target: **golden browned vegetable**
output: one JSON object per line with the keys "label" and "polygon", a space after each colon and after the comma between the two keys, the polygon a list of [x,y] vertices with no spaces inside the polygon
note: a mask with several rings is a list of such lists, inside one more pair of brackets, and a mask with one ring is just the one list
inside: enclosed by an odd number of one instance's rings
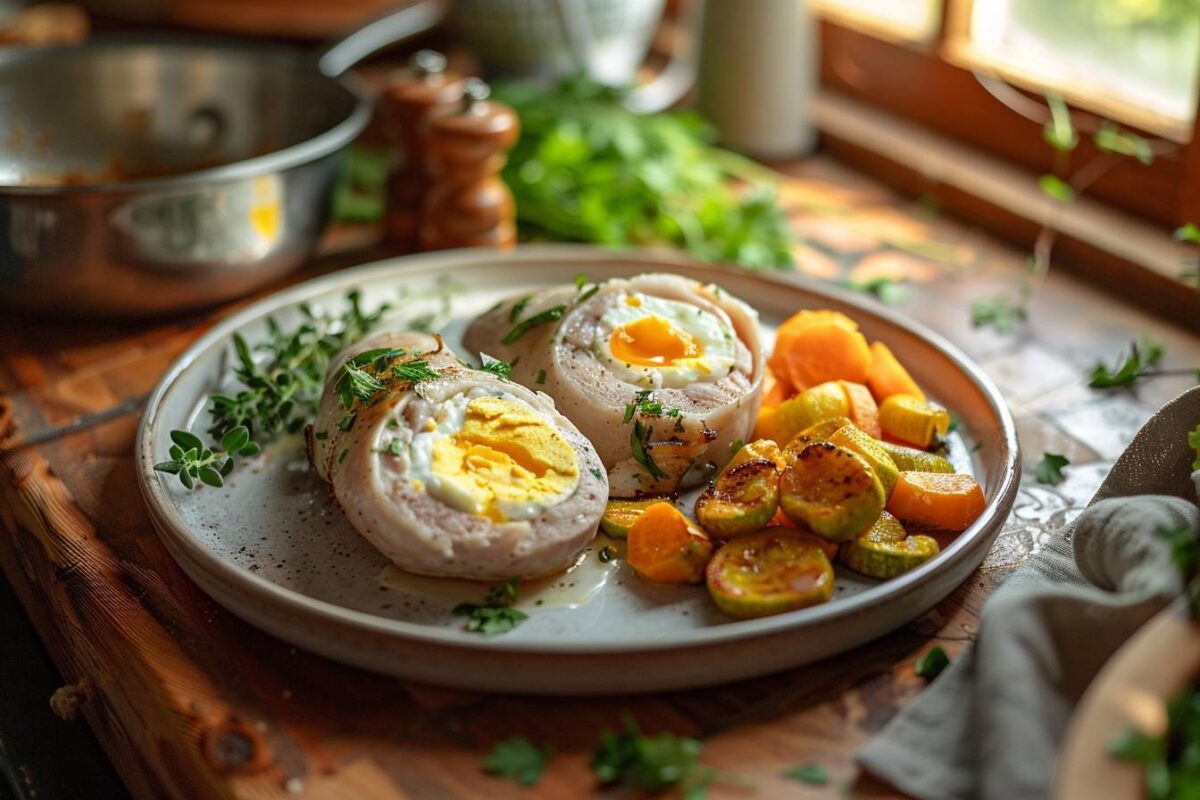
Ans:
{"label": "golden browned vegetable", "polygon": [[755,533],[738,536],[723,545],[709,563],[706,572],[707,585],[712,598],[722,610],[734,617],[747,618],[771,615],[826,602],[831,598],[834,586],[833,568],[824,552],[804,534],[787,528],[771,527]]}
{"label": "golden browned vegetable", "polygon": [[812,387],[783,402],[777,407],[774,419],[774,427],[778,437],[776,441],[783,447],[803,431],[816,423],[832,417],[849,417],[849,404],[845,391],[837,381],[831,381]]}
{"label": "golden browned vegetable", "polygon": [[757,439],[746,444],[736,452],[724,468],[723,473],[728,471],[737,465],[755,459],[766,459],[776,464],[777,468],[781,470],[784,465],[783,455],[779,445],[775,441],[768,439]]}
{"label": "golden browned vegetable", "polygon": [[880,579],[889,579],[915,568],[940,552],[937,541],[926,535],[909,535],[896,517],[884,511],[874,525],[852,540],[843,544],[839,553],[839,559],[848,567],[861,574]]}
{"label": "golden browned vegetable", "polygon": [[698,522],[711,536],[722,540],[759,530],[767,526],[778,508],[779,486],[779,471],[775,461],[767,458],[751,458],[728,468],[700,494],[695,503],[695,514]]}
{"label": "golden browned vegetable", "polygon": [[922,450],[886,442],[880,442],[880,446],[887,452],[899,470],[904,471],[912,471],[946,473],[953,473],[955,470],[951,462],[942,456]]}
{"label": "golden browned vegetable", "polygon": [[858,454],[847,448],[826,442],[817,442],[806,446],[792,459],[781,476],[780,505],[790,518],[805,525],[815,533],[831,541],[842,541],[850,539],[873,523],[883,509],[886,501],[884,487],[868,463]]}
{"label": "golden browned vegetable", "polygon": [[879,411],[879,421],[883,432],[888,438],[923,448],[929,447],[937,436],[945,436],[948,431],[950,420],[949,414],[945,409],[928,403],[913,395],[897,394],[888,397],[882,404]]}
{"label": "golden browned vegetable", "polygon": [[655,503],[662,502],[670,502],[674,499],[669,496],[654,496],[645,498],[631,499],[610,499],[600,522],[600,529],[605,533],[615,538],[626,538],[629,529],[646,508]]}
{"label": "golden browned vegetable", "polygon": [[857,453],[869,464],[884,487],[885,493],[890,496],[899,475],[899,469],[886,450],[882,447],[880,442],[851,423],[840,428],[828,437],[827,441],[847,448]]}

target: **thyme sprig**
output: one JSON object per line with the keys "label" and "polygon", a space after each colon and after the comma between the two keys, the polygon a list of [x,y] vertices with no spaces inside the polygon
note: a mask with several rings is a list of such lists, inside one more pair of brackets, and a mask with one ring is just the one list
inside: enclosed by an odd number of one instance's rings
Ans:
{"label": "thyme sprig", "polygon": [[[181,484],[190,490],[198,482],[220,487],[235,465],[235,456],[249,457],[261,451],[261,444],[283,432],[295,433],[316,410],[322,393],[325,374],[334,355],[369,332],[389,308],[386,304],[369,313],[362,309],[359,292],[349,292],[345,309],[337,314],[302,303],[300,324],[286,332],[273,317],[266,320],[267,339],[252,347],[240,333],[233,336],[235,359],[234,376],[242,387],[234,395],[214,393],[207,404],[213,421],[206,433],[219,443],[206,448],[199,436],[183,429],[171,431],[170,460],[154,465],[157,471],[177,475]],[[351,390],[365,392],[365,382]]]}

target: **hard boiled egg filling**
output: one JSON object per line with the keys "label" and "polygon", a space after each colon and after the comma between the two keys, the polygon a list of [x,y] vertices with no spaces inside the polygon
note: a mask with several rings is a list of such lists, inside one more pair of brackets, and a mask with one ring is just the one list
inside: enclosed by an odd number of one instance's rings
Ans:
{"label": "hard boiled egg filling", "polygon": [[622,295],[600,317],[593,352],[615,374],[626,382],[649,388],[680,388],[696,382],[716,381],[726,376],[735,363],[735,335],[728,322],[706,310],[687,303],[636,293]]}
{"label": "hard boiled egg filling", "polygon": [[455,509],[499,521],[529,519],[570,496],[579,484],[579,459],[574,449],[551,423],[512,395],[491,393],[485,389],[475,389],[446,400],[424,430],[415,434],[409,447],[410,473],[413,485]]}

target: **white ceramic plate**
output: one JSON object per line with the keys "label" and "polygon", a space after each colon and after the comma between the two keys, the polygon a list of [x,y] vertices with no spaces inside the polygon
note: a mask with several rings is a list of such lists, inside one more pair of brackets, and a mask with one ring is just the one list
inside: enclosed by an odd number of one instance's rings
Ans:
{"label": "white ceramic plate", "polygon": [[[848,650],[908,622],[943,599],[981,563],[1010,509],[1018,485],[1018,454],[1014,423],[997,389],[979,368],[947,342],[895,314],[842,293],[767,274],[705,266],[663,255],[618,254],[585,246],[522,247],[509,255],[475,249],[397,259],[348,270],[285,290],[216,325],[181,356],[151,394],[137,442],[140,484],[154,522],[171,554],[198,585],[234,614],[298,646],[365,669],[443,685],[531,693],[623,693],[703,686],[778,671]],[[661,587],[642,581],[620,559],[600,564],[598,539],[580,567],[560,578],[523,588],[519,605],[531,617],[511,633],[488,638],[465,631],[449,610],[458,602],[481,600],[486,585],[405,577],[394,569],[347,524],[307,465],[299,435],[276,439],[257,459],[241,464],[223,488],[185,491],[172,476],[154,472],[153,464],[166,458],[172,428],[207,429],[205,402],[209,393],[224,389],[232,352],[231,335],[239,331],[251,342],[263,338],[268,315],[287,327],[297,319],[299,303],[340,307],[348,290],[360,289],[366,308],[400,301],[388,327],[402,327],[406,319],[433,314],[449,345],[456,348],[465,323],[503,297],[563,282],[582,272],[592,281],[650,271],[670,271],[717,284],[759,309],[769,345],[775,325],[798,309],[823,307],[844,311],[857,320],[866,337],[886,342],[931,396],[950,407],[961,421],[950,450],[957,467],[976,474],[989,500],[987,510],[971,528],[946,544],[941,555],[911,573],[881,584],[839,568],[835,597],[826,605],[757,620],[732,621],[717,610],[702,587]]]}

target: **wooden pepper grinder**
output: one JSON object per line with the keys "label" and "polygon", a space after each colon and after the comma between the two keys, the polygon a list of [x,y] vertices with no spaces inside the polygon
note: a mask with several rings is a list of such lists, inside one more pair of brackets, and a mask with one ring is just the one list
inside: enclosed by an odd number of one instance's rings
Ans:
{"label": "wooden pepper grinder", "polygon": [[446,69],[446,59],[441,53],[423,49],[413,56],[409,66],[393,75],[379,102],[379,112],[384,128],[393,139],[399,153],[399,161],[387,176],[385,230],[389,242],[411,253],[418,249],[419,215],[423,200],[430,184],[427,144],[431,122],[435,117],[456,112],[461,108],[465,79]]}
{"label": "wooden pepper grinder", "polygon": [[422,250],[484,246],[508,249],[516,244],[515,206],[512,194],[498,174],[506,162],[507,153],[515,144],[519,135],[519,121],[514,111],[504,104],[488,100],[490,89],[483,81],[472,78],[465,85],[466,104],[461,112],[433,119],[428,144],[428,153],[433,179],[421,215],[420,242]]}

